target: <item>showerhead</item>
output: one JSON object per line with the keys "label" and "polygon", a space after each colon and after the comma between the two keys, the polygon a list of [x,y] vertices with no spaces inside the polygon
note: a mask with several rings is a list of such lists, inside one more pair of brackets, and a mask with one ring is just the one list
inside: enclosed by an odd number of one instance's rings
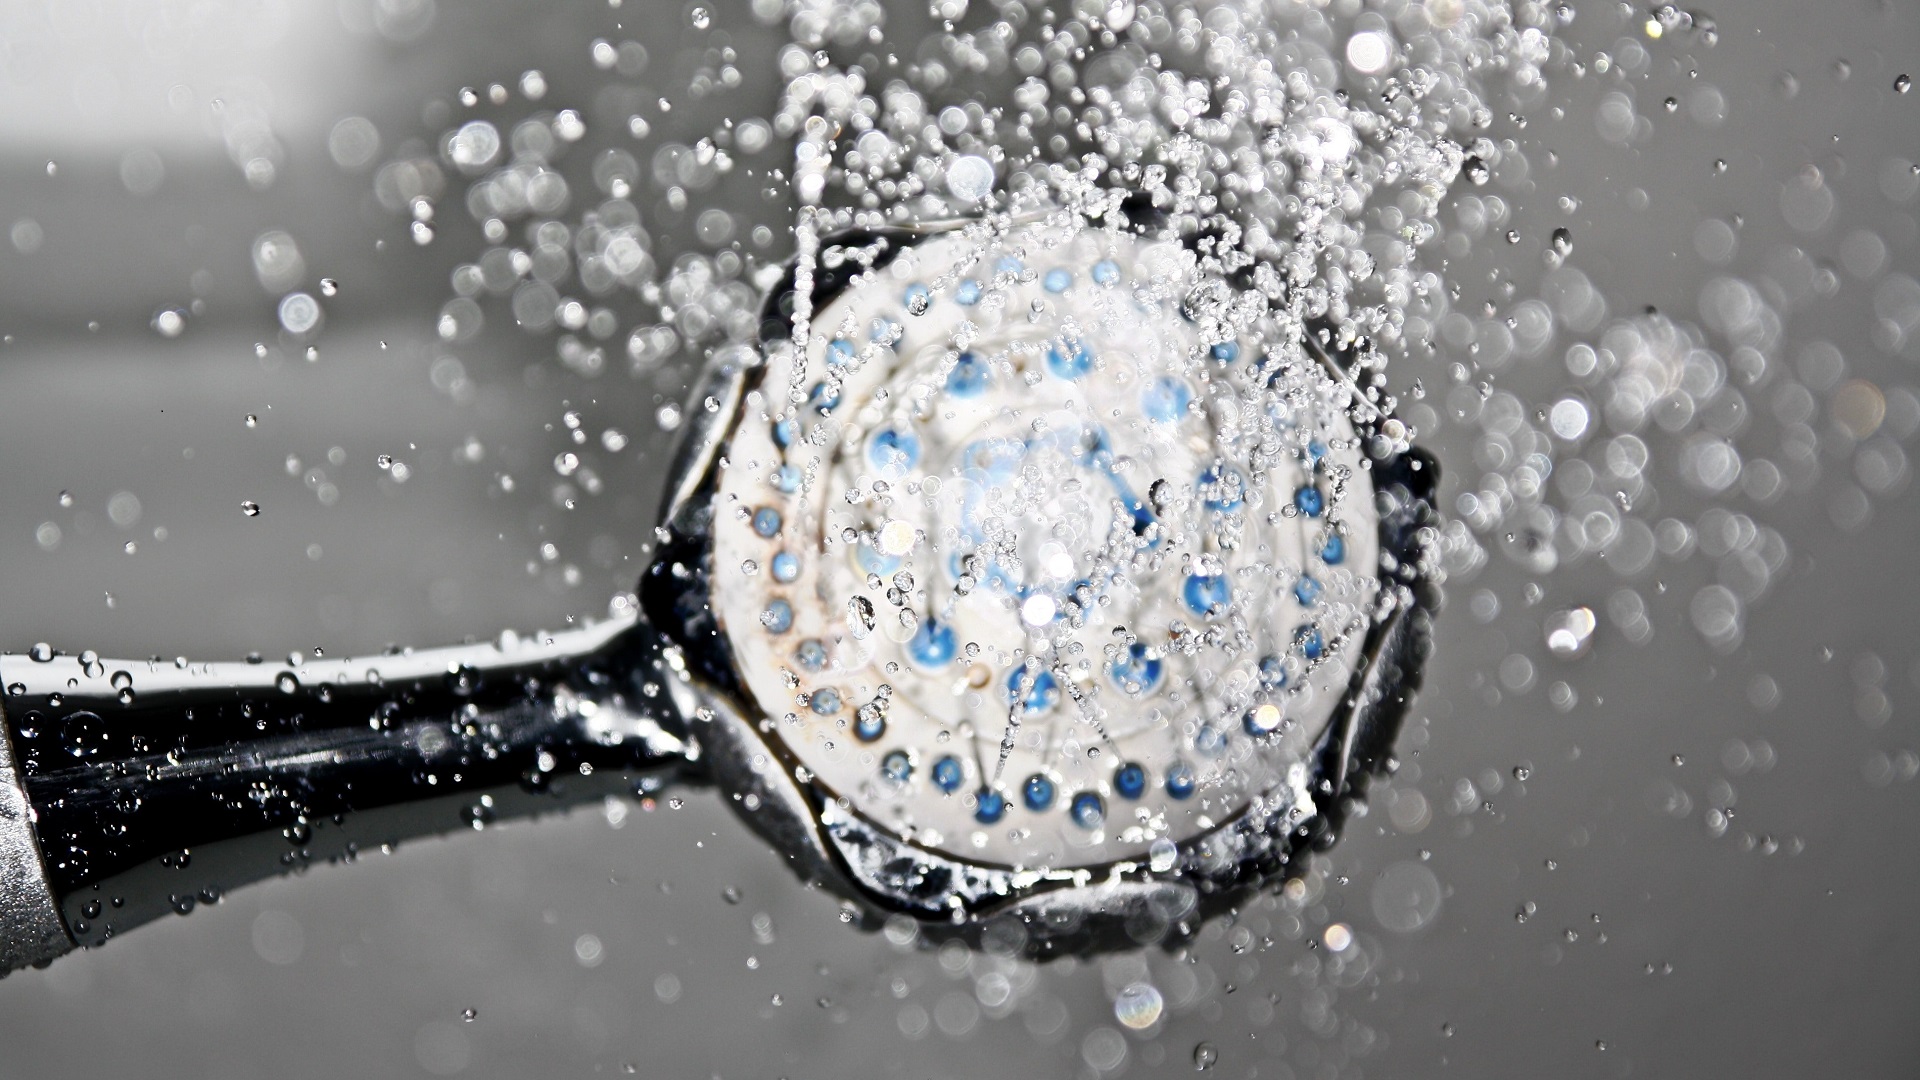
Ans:
{"label": "showerhead", "polygon": [[1295,853],[1330,836],[1356,776],[1377,763],[1415,686],[1426,637],[1427,525],[1437,471],[1306,326],[1246,286],[1200,270],[1199,247],[1145,210],[1113,204],[1096,222],[1068,210],[930,229],[865,231],[821,240],[817,260],[792,266],[769,298],[760,351],[720,363],[665,515],[666,543],[642,590],[649,616],[679,648],[695,738],[734,746],[743,809],[881,909],[965,925],[1009,911],[1040,950],[1159,927],[1194,910],[1198,898],[1287,874]]}
{"label": "showerhead", "polygon": [[1373,388],[1367,343],[1335,340],[1266,268],[1208,269],[1207,238],[1121,199],[934,226],[802,237],[801,255],[770,287],[759,344],[716,355],[676,465],[637,615],[565,634],[343,661],[290,657],[285,666],[106,661],[45,650],[0,658],[12,752],[0,764],[33,812],[0,817],[6,964],[38,961],[327,853],[604,794],[606,777],[710,780],[805,876],[834,886],[860,909],[1043,955],[1163,939],[1255,887],[1294,875],[1299,855],[1330,840],[1361,778],[1383,762],[1427,648],[1435,470]]}

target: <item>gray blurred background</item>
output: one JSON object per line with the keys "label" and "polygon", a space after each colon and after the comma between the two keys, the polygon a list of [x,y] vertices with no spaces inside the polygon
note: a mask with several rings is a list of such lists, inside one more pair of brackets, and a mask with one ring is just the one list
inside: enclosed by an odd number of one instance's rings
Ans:
{"label": "gray blurred background", "polygon": [[[1775,363],[1816,393],[1817,466],[1761,498],[1752,483],[1711,499],[1668,481],[1648,522],[1724,507],[1778,532],[1789,555],[1744,607],[1740,641],[1709,647],[1689,603],[1716,570],[1681,558],[1623,572],[1594,557],[1539,574],[1501,555],[1453,584],[1402,770],[1327,858],[1302,904],[1262,899],[1183,950],[1031,966],[954,949],[935,952],[842,926],[834,898],[806,889],[705,790],[416,843],[237,892],[219,904],[0,983],[0,1076],[781,1076],[1178,1075],[1206,1060],[1223,1076],[1912,1076],[1920,1071],[1920,730],[1916,730],[1919,509],[1906,493],[1920,299],[1914,299],[1920,96],[1894,87],[1920,60],[1920,13],[1896,3],[1776,1],[1718,11],[1718,44],[1650,41],[1644,10],[1584,3],[1561,33],[1588,76],[1555,69],[1548,101],[1495,123],[1528,154],[1532,173],[1495,177],[1516,241],[1469,244],[1448,256],[1465,305],[1532,295],[1555,226],[1615,318],[1649,310],[1711,327],[1712,278],[1751,281],[1782,319]],[[381,0],[13,3],[0,5],[0,643],[205,658],[436,643],[598,614],[639,573],[670,434],[657,417],[684,394],[690,357],[629,372],[626,309],[598,376],[556,360],[553,335],[522,334],[498,305],[470,340],[436,339],[453,269],[486,247],[456,191],[440,201],[427,244],[375,192],[381,163],[426,153],[470,112],[503,122],[572,107],[587,133],[556,162],[582,191],[595,153],[623,147],[641,164],[774,106],[773,54],[787,38],[739,4]],[[733,208],[744,259],[784,260],[786,206],[749,172],[782,163],[778,145],[677,205],[649,180],[634,195],[660,264],[716,245],[696,227],[703,207]],[[1542,407],[1573,382],[1557,357],[1595,334],[1562,333],[1544,361],[1516,366],[1494,383]],[[1444,424],[1431,441],[1448,469],[1448,507],[1485,466],[1473,424]],[[1590,652],[1562,660],[1544,647],[1546,615],[1579,604],[1601,614]],[[1376,913],[1413,866],[1432,871],[1445,898],[1414,925]],[[1168,1015],[1144,1033],[1116,1023],[1114,993],[1143,979],[1163,990]],[[288,287],[321,296],[326,323],[308,342],[283,335],[274,309]],[[270,289],[255,251],[275,231],[294,239],[301,263]],[[1866,430],[1836,387],[1866,381],[1888,405]],[[552,460],[576,449],[602,484],[556,476]],[[1607,606],[1626,584],[1645,600],[1644,627]],[[1609,119],[1613,92],[1630,93],[1644,126]],[[1652,438],[1654,474],[1673,475],[1675,444]],[[1322,933],[1337,921],[1356,939],[1335,959]],[[1446,355],[1415,375],[1444,388]],[[1634,76],[1601,80],[1598,53]]]}

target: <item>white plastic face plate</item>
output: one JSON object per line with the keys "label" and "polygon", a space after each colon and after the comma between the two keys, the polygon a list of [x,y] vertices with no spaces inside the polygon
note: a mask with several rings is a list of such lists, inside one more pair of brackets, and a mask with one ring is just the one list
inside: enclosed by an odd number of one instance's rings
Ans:
{"label": "white plastic face plate", "polygon": [[1200,281],[1189,250],[1123,233],[1030,224],[993,238],[978,229],[930,238],[860,279],[815,314],[803,359],[777,348],[748,391],[716,485],[712,602],[746,689],[794,760],[866,819],[913,844],[970,862],[1056,870],[1150,857],[1157,841],[1184,842],[1231,818],[1299,766],[1340,705],[1377,596],[1378,521],[1341,390],[1292,343],[1284,356],[1246,338],[1210,344],[1182,307]]}

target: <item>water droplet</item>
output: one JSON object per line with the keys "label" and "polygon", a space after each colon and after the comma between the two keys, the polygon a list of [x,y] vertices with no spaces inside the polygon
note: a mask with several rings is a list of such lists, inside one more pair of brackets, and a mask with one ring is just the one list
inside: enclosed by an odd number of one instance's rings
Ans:
{"label": "water droplet", "polygon": [[245,426],[249,428],[256,428],[259,422],[256,414],[247,414],[244,420]]}
{"label": "water droplet", "polygon": [[241,504],[241,508],[244,515],[250,518],[259,516],[261,509],[259,504],[251,500],[243,500]]}
{"label": "water droplet", "polygon": [[1905,94],[1910,91],[1912,84],[1912,80],[1908,74],[1902,73],[1896,77],[1893,84],[1894,90],[1899,93]]}
{"label": "water droplet", "polygon": [[1556,657],[1567,659],[1578,657],[1588,648],[1597,624],[1596,617],[1590,608],[1583,606],[1554,613],[1547,618],[1545,625],[1546,644],[1550,652]]}
{"label": "water droplet", "polygon": [[336,296],[339,290],[339,284],[337,280],[332,278],[321,278],[319,282],[319,286],[322,296],[330,298]]}
{"label": "water droplet", "polygon": [[703,30],[708,28],[711,23],[711,16],[707,8],[696,5],[689,13],[690,20],[694,28]]}
{"label": "water droplet", "polygon": [[847,623],[855,638],[863,640],[870,636],[876,624],[875,614],[872,602],[865,595],[857,595],[849,599],[847,606]]}
{"label": "water droplet", "polygon": [[1149,845],[1149,866],[1152,872],[1165,873],[1172,869],[1177,862],[1178,854],[1177,845],[1170,839],[1161,836]]}
{"label": "water droplet", "polygon": [[50,662],[54,657],[55,653],[53,647],[47,642],[37,642],[29,649],[29,656],[33,661],[43,663]]}
{"label": "water droplet", "polygon": [[478,172],[493,162],[500,152],[502,144],[498,128],[485,120],[473,120],[464,124],[447,140],[446,151],[456,165],[465,172]]}
{"label": "water droplet", "polygon": [[477,1008],[469,1007],[462,1010],[462,1018],[465,1023],[472,1023],[477,1019],[478,1013]]}
{"label": "water droplet", "polygon": [[967,202],[980,202],[991,194],[994,181],[994,171],[991,163],[983,157],[972,155],[963,155],[956,158],[948,165],[945,178],[948,190],[957,199]]}
{"label": "water droplet", "polygon": [[1133,1030],[1145,1030],[1157,1023],[1163,1012],[1164,1000],[1160,991],[1150,983],[1137,982],[1126,985],[1116,996],[1114,1003],[1115,1016],[1120,1023]]}
{"label": "water droplet", "polygon": [[1219,1059],[1219,1052],[1213,1044],[1206,1042],[1200,1042],[1194,1048],[1192,1054],[1192,1060],[1196,1072],[1204,1072],[1212,1069]]}
{"label": "water droplet", "polygon": [[321,320],[322,312],[319,304],[311,295],[303,292],[294,292],[286,295],[279,304],[278,317],[283,328],[291,335],[299,336],[307,334],[316,329]]}

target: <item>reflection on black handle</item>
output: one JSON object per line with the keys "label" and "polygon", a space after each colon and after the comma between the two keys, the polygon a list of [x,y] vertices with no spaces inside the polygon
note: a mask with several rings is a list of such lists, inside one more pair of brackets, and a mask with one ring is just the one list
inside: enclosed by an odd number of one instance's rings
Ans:
{"label": "reflection on black handle", "polygon": [[53,891],[75,941],[90,945],[169,910],[184,912],[239,884],[329,858],[351,858],[362,846],[469,826],[598,795],[684,763],[690,757],[661,681],[652,631],[624,620],[564,634],[350,660],[277,664],[102,661],[92,656],[0,657],[5,712]]}

